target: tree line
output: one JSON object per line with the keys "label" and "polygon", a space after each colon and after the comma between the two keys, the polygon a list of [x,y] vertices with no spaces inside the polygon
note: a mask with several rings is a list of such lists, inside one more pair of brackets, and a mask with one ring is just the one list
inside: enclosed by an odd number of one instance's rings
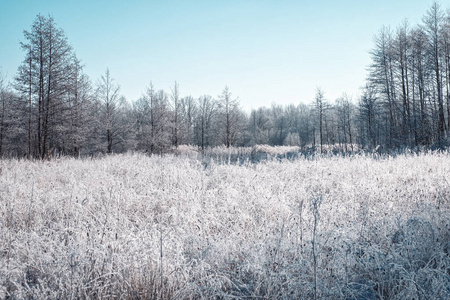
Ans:
{"label": "tree line", "polygon": [[315,99],[308,104],[273,105],[254,109],[248,114],[241,107],[239,101],[226,86],[218,96],[204,95],[197,97],[181,96],[179,84],[175,82],[170,91],[158,90],[151,82],[141,97],[131,103],[125,99],[109,70],[94,82],[83,72],[83,67],[62,29],[57,26],[53,18],[38,15],[29,31],[24,31],[24,41],[20,45],[25,55],[13,81],[9,83],[0,75],[0,155],[10,157],[46,158],[55,155],[79,156],[100,153],[118,153],[131,150],[152,153],[163,153],[182,145],[196,145],[202,150],[219,145],[232,146],[251,146],[256,144],[291,145],[322,152],[331,149],[348,152],[359,151],[396,151],[408,148],[413,149],[442,148],[447,146],[450,132],[450,12],[444,12],[438,3],[434,3],[425,14],[421,24],[410,26],[406,20],[394,30],[384,27],[375,35],[366,85],[357,100],[346,94],[330,102],[322,89],[317,88]]}
{"label": "tree line", "polygon": [[422,24],[410,26],[406,20],[394,30],[383,27],[374,39],[375,46],[371,52],[372,61],[366,86],[359,102],[361,137],[363,144],[372,147],[376,145],[383,145],[388,148],[427,146],[445,147],[450,130],[450,12],[445,13],[435,1],[423,17]]}

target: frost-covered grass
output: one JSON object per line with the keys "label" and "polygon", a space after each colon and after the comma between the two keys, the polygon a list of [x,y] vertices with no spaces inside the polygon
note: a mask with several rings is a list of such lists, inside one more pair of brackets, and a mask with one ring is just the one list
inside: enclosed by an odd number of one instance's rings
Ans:
{"label": "frost-covered grass", "polygon": [[[252,147],[232,147],[228,148],[224,146],[213,147],[211,148],[206,148],[203,152],[203,154],[208,155],[222,156],[237,155],[249,155],[253,152],[257,152],[264,153],[271,155],[282,155],[291,152],[299,152],[301,147],[295,146],[278,146],[260,145],[256,145]],[[186,155],[190,155],[197,154],[201,152],[198,147],[186,145],[181,145],[171,150],[177,154]]]}
{"label": "frost-covered grass", "polygon": [[42,299],[107,298],[140,299],[172,298],[177,299],[245,298],[328,299],[450,299],[450,153],[435,154],[379,159],[361,156],[269,161],[258,164],[229,165],[212,163],[206,166],[194,158],[170,156],[119,155],[91,160],[62,159],[49,162],[6,160],[0,162],[0,298],[21,299],[25,298]]}

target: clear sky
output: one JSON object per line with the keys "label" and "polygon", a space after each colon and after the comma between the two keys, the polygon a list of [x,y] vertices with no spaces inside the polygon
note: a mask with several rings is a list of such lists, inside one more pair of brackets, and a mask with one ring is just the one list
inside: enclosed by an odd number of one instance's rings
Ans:
{"label": "clear sky", "polygon": [[[394,29],[406,18],[412,26],[420,23],[422,17],[432,4],[432,0],[383,0],[369,1],[363,0],[231,1],[194,1],[80,0],[76,1],[56,0],[0,0],[0,66],[10,81],[15,76],[17,68],[24,58],[19,42],[24,41],[23,30],[29,30],[37,14],[52,15],[57,23],[65,32],[69,42],[85,66],[85,71],[94,83],[109,68],[112,76],[121,87],[122,94],[130,101],[138,99],[151,80],[157,89],[165,89],[168,93],[176,80],[179,84],[181,96],[219,95],[226,84],[245,110],[271,104],[308,103],[312,101],[317,87],[321,87],[327,99],[333,101],[344,93],[357,97],[365,81],[367,67],[370,63],[369,51],[373,46],[373,37],[384,24]],[[445,1],[441,1],[442,9],[449,8]]]}

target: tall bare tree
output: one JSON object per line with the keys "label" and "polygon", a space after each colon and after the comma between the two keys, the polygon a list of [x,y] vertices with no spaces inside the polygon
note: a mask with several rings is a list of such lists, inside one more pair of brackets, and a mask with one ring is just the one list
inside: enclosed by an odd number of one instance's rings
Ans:
{"label": "tall bare tree", "polygon": [[109,69],[107,69],[105,73],[97,83],[97,96],[98,100],[101,104],[102,110],[102,118],[106,140],[107,153],[113,153],[113,147],[116,142],[120,129],[118,121],[119,117],[120,108],[122,107],[124,99],[120,94],[120,86],[114,83],[114,81],[111,77]]}
{"label": "tall bare tree", "polygon": [[223,144],[228,148],[234,145],[237,141],[242,130],[244,126],[242,116],[242,112],[239,107],[239,103],[237,99],[233,99],[230,90],[226,85],[221,95],[219,95],[219,103],[221,119],[222,130],[221,135]]}
{"label": "tall bare tree", "polygon": [[193,144],[194,141],[193,136],[193,132],[195,116],[198,110],[195,99],[191,96],[186,96],[188,97],[183,97],[180,101],[180,112],[181,124],[180,129],[182,129],[182,142],[185,144]]}
{"label": "tall bare tree", "polygon": [[[48,156],[57,148],[62,145],[60,129],[66,127],[64,115],[67,108],[66,97],[69,89],[68,80],[74,71],[73,66],[73,60],[75,56],[62,29],[58,28],[53,18],[38,15],[32,26],[31,31],[24,31],[25,41],[21,44],[26,56],[19,70],[16,80],[16,86],[29,106],[28,121],[28,151],[30,156],[32,151],[32,138],[35,142],[35,156],[43,158]],[[35,124],[32,129],[31,122]]]}
{"label": "tall bare tree", "polygon": [[441,39],[441,29],[443,24],[444,16],[438,3],[434,2],[423,18],[424,28],[428,36],[430,58],[432,63],[432,67],[435,77],[436,93],[438,108],[438,128],[439,142],[440,144],[445,131],[445,121],[442,90],[441,63],[442,52]]}
{"label": "tall bare tree", "polygon": [[3,155],[3,149],[4,139],[5,129],[7,114],[7,110],[8,102],[7,98],[6,81],[0,69],[0,157],[4,156]]}
{"label": "tall bare tree", "polygon": [[359,112],[360,142],[363,146],[365,145],[370,150],[374,150],[380,141],[377,134],[378,132],[378,121],[379,108],[376,90],[374,86],[367,84],[362,93],[361,97],[359,101]]}
{"label": "tall bare tree", "polygon": [[151,82],[146,90],[145,94],[137,101],[134,104],[134,126],[137,130],[137,145],[139,150],[143,150],[150,153],[162,153],[168,150],[173,145],[174,139],[173,111],[170,110],[170,105],[167,94],[163,90],[155,91],[153,84]]}
{"label": "tall bare tree", "polygon": [[319,134],[320,148],[320,152],[323,153],[323,128],[325,109],[325,100],[324,93],[321,88],[317,88],[316,90],[315,101],[315,108],[318,119],[319,127]]}
{"label": "tall bare tree", "polygon": [[174,114],[173,121],[173,136],[172,141],[173,145],[177,148],[178,147],[179,139],[179,109],[180,103],[179,86],[177,82],[175,82],[173,87],[171,90],[171,97],[173,108],[173,116]]}
{"label": "tall bare tree", "polygon": [[410,103],[409,74],[411,57],[411,46],[409,33],[408,22],[404,21],[402,25],[397,30],[397,34],[394,43],[394,55],[397,65],[397,74],[400,90],[399,95],[400,93],[402,101],[401,120],[401,132],[403,145],[411,145],[411,114]]}
{"label": "tall bare tree", "polygon": [[371,52],[372,60],[372,64],[370,67],[370,75],[369,79],[372,86],[376,88],[383,102],[385,110],[389,114],[388,123],[388,131],[386,134],[386,143],[388,148],[395,147],[397,146],[398,138],[398,111],[396,102],[396,98],[394,68],[394,55],[393,40],[391,31],[388,27],[383,27],[375,38],[375,47]]}
{"label": "tall bare tree", "polygon": [[337,125],[338,129],[341,133],[342,139],[340,139],[344,144],[344,149],[346,153],[349,150],[348,147],[350,144],[350,149],[353,153],[354,149],[353,144],[354,141],[353,128],[352,121],[353,123],[353,109],[351,97],[346,94],[345,93],[342,97],[336,100],[336,111],[338,116]]}
{"label": "tall bare tree", "polygon": [[197,139],[197,143],[200,147],[202,151],[208,146],[211,146],[211,140],[213,136],[213,122],[217,114],[218,105],[216,101],[209,95],[205,95],[198,98],[198,111],[196,121],[195,130]]}

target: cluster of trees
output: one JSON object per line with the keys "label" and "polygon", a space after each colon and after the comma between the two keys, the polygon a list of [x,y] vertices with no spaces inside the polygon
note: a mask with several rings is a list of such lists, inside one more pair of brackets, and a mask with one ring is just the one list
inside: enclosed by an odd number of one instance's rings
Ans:
{"label": "cluster of trees", "polygon": [[181,144],[195,145],[202,149],[219,145],[232,146],[249,146],[257,144],[282,145],[295,145],[324,151],[324,146],[332,145],[346,151],[382,149],[386,151],[419,147],[445,147],[450,133],[450,12],[444,13],[438,4],[434,3],[424,16],[422,24],[411,28],[406,21],[395,30],[383,27],[375,38],[367,83],[359,100],[345,94],[333,102],[327,101],[323,90],[317,89],[315,99],[309,104],[263,107],[253,110],[248,114],[241,109],[239,102],[226,86],[218,97],[205,95],[195,98],[191,96],[181,97],[179,85],[175,83],[169,92],[158,90],[150,83],[141,98],[129,104],[120,92],[120,86],[114,81],[108,69],[94,84],[83,72],[83,68],[62,29],[58,28],[53,18],[38,15],[30,31],[24,31],[25,41],[20,45],[26,56],[13,80],[9,85],[0,73],[0,155],[43,159],[51,155],[68,155],[79,156],[83,154],[123,152],[129,150],[145,151],[151,153],[162,153]]}
{"label": "cluster of trees", "polygon": [[93,105],[90,81],[82,72],[82,67],[67,39],[63,31],[57,27],[53,19],[38,15],[32,26],[31,31],[24,31],[25,41],[20,44],[25,53],[25,59],[18,69],[18,73],[12,85],[14,90],[4,84],[0,86],[2,111],[1,124],[2,135],[0,139],[1,146],[0,155],[24,156],[44,158],[56,150],[73,155],[79,155],[82,147],[94,135],[86,135],[86,125],[99,119],[101,111],[90,109]]}
{"label": "cluster of trees", "polygon": [[424,15],[422,24],[412,27],[405,21],[394,31],[385,27],[381,29],[375,39],[375,46],[371,53],[373,63],[370,67],[368,82],[360,101],[362,140],[368,145],[384,145],[388,148],[405,146],[410,147],[435,144],[440,147],[445,146],[445,142],[450,132],[450,12],[444,13],[436,1]]}
{"label": "cluster of trees", "polygon": [[25,42],[20,44],[25,53],[25,57],[13,82],[8,85],[0,73],[0,156],[30,157],[44,159],[52,155],[66,155],[79,156],[83,154],[123,152],[129,150],[135,150],[153,153],[162,153],[181,144],[197,145],[202,148],[224,144],[228,147],[244,143],[246,116],[227,87],[217,99],[207,95],[197,98],[180,96],[179,87],[176,82],[168,94],[163,90],[156,90],[151,82],[142,98],[130,104],[120,92],[120,87],[113,79],[108,69],[102,77],[94,83],[83,73],[83,67],[77,58],[62,29],[57,27],[53,18],[38,15],[30,31],[24,31]]}

